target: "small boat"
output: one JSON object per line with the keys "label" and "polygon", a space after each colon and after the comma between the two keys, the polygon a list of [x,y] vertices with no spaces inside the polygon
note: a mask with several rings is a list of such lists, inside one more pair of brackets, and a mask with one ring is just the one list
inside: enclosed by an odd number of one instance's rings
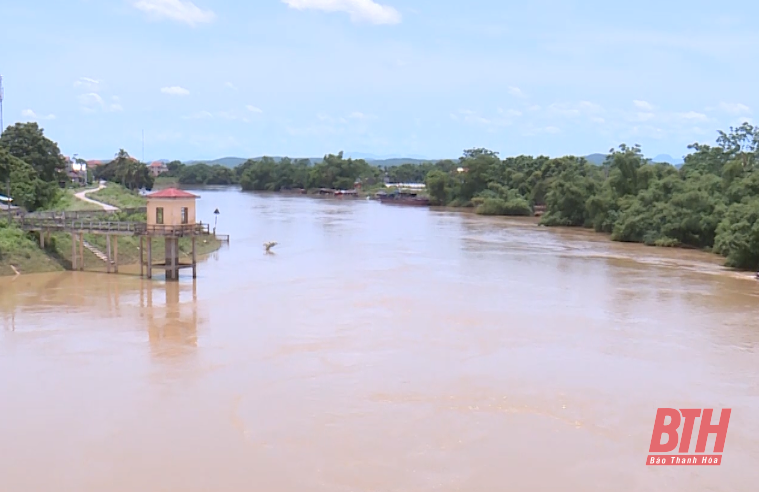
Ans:
{"label": "small boat", "polygon": [[429,198],[420,196],[415,192],[399,191],[401,190],[392,193],[378,192],[375,197],[382,203],[387,204],[407,205],[418,206],[429,206],[430,202]]}

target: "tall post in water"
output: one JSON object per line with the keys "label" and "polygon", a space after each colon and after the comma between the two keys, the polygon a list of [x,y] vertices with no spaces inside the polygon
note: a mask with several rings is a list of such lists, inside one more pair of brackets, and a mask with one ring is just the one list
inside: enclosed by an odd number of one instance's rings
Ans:
{"label": "tall post in water", "polygon": [[166,275],[166,280],[178,280],[178,238],[174,237],[166,237],[165,242],[165,255]]}
{"label": "tall post in water", "polygon": [[193,279],[197,278],[197,267],[196,244],[196,237],[197,236],[193,235],[191,240],[192,242],[192,273]]}
{"label": "tall post in water", "polygon": [[84,234],[80,233],[78,237],[79,237],[79,249],[80,267],[79,269],[83,271],[84,269]]}
{"label": "tall post in water", "polygon": [[147,244],[147,260],[146,264],[147,272],[147,278],[150,279],[152,278],[152,236],[146,236]]}

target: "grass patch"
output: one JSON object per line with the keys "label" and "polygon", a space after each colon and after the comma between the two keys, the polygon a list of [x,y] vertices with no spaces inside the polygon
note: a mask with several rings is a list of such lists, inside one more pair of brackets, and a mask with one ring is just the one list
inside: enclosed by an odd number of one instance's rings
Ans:
{"label": "grass patch", "polygon": [[138,192],[129,190],[120,185],[113,183],[109,183],[106,188],[93,193],[88,194],[89,198],[120,208],[137,208],[146,206],[147,201],[145,197],[140,196]]}
{"label": "grass patch", "polygon": [[153,188],[158,189],[176,186],[179,184],[178,178],[176,177],[159,176],[155,178]]}
{"label": "grass patch", "polygon": [[58,271],[64,270],[64,267],[57,262],[38,246],[32,236],[15,227],[8,227],[6,222],[0,221],[0,275],[15,275],[11,264],[21,273],[32,273]]}
{"label": "grass patch", "polygon": [[101,207],[91,203],[80,200],[74,196],[78,192],[82,191],[84,189],[68,189],[62,190],[57,202],[47,210],[62,211],[87,211],[102,210]]}

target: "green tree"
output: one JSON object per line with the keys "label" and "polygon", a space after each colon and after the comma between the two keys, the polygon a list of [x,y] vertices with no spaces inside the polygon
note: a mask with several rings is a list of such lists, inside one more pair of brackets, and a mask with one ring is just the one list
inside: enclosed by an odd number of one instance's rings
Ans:
{"label": "green tree", "polygon": [[35,122],[19,123],[7,127],[0,137],[0,146],[5,148],[9,154],[31,165],[42,181],[53,183],[66,182],[66,163],[56,143],[44,136],[43,129]]}

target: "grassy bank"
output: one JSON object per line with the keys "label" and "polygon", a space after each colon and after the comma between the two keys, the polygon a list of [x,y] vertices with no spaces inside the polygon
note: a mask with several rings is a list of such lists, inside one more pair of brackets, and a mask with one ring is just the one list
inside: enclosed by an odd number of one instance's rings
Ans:
{"label": "grassy bank", "polygon": [[[72,239],[70,234],[62,233],[54,233],[45,238],[45,249],[40,248],[39,233],[26,233],[14,226],[9,227],[5,221],[0,221],[0,275],[15,275],[14,268],[21,273],[34,273],[66,270],[71,268]],[[146,205],[146,199],[118,185],[109,184],[107,188],[87,195],[92,198],[122,208],[138,208]],[[129,236],[118,237],[118,257],[120,265],[139,265],[140,253],[140,244],[139,237]],[[97,206],[74,198],[74,190],[66,190],[53,210],[98,210]],[[196,238],[196,252],[198,256],[206,255],[218,249],[222,243],[210,236]],[[106,264],[86,248],[84,254],[85,271],[105,271]],[[145,213],[128,215],[124,212],[117,212],[109,216],[114,221],[146,222]],[[102,252],[106,252],[106,237],[102,235],[85,234],[83,239]],[[189,261],[191,257],[191,238],[179,239],[180,261]],[[154,261],[160,261],[164,256],[164,241],[156,238],[153,242],[153,253]],[[114,235],[111,243],[113,247],[116,240]]]}
{"label": "grassy bank", "polygon": [[[118,240],[118,257],[119,265],[138,265],[140,258],[140,238],[133,236],[111,236],[111,242],[112,252]],[[49,245],[46,245],[46,253],[65,269],[71,269],[71,234],[53,234]],[[210,253],[220,248],[220,242],[209,236],[196,238],[196,253],[199,257]],[[96,271],[106,270],[106,264],[85,248],[84,253],[85,270]],[[191,258],[191,238],[179,238],[180,262],[188,262]],[[106,253],[106,237],[103,235],[85,234],[83,239],[103,252]],[[153,262],[161,261],[164,257],[165,244],[162,239],[153,239]]]}
{"label": "grassy bank", "polygon": [[[45,249],[40,248],[39,233],[27,233],[15,227],[7,227],[6,222],[0,222],[0,275],[15,275],[14,267],[21,274],[60,271],[71,269],[72,238],[70,234],[62,233],[54,233],[45,239]],[[119,265],[139,265],[140,251],[140,242],[138,237],[130,236],[118,237],[118,253]],[[211,236],[196,238],[196,254],[200,257],[216,250],[221,246],[220,242]],[[85,271],[106,271],[106,264],[86,248],[84,254]],[[179,238],[180,261],[187,262],[191,259],[191,238]],[[106,237],[102,235],[84,234],[84,240],[104,252],[106,251]],[[156,238],[153,242],[153,258],[156,263],[164,258],[164,241]],[[111,246],[114,247],[116,239],[112,235]]]}
{"label": "grassy bank", "polygon": [[7,222],[0,220],[0,275],[15,275],[14,268],[21,273],[29,273],[59,271],[65,268],[39,247],[39,243],[35,243],[34,238],[15,227],[8,227]]}
{"label": "grassy bank", "polygon": [[77,193],[87,189],[85,188],[80,188],[76,189],[68,189],[62,190],[60,197],[48,210],[63,211],[92,211],[102,209],[97,205],[79,199],[74,196]]}
{"label": "grassy bank", "polygon": [[88,194],[89,198],[120,208],[137,208],[146,206],[147,201],[145,197],[141,196],[138,192],[129,190],[121,185],[109,183],[106,188],[93,193]]}
{"label": "grassy bank", "polygon": [[159,189],[170,187],[175,187],[179,185],[179,181],[177,177],[158,176],[155,179],[153,187],[154,190]]}

